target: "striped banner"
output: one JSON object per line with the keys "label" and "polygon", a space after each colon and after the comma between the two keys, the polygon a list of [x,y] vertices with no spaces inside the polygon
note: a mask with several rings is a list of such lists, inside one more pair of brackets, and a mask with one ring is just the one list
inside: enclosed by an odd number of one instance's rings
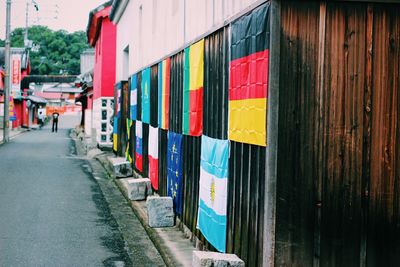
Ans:
{"label": "striped banner", "polygon": [[142,71],[142,78],[141,82],[142,96],[142,122],[145,123],[150,124],[150,83],[151,75],[150,68],[147,68]]}
{"label": "striped banner", "polygon": [[184,56],[184,77],[183,100],[183,134],[194,136],[199,136],[202,134],[203,122],[203,93],[204,71],[204,38],[202,40],[185,49]]}
{"label": "striped banner", "polygon": [[131,76],[131,80],[130,95],[130,107],[131,113],[130,111],[131,119],[132,120],[137,120],[137,76],[136,74]]}
{"label": "striped banner", "polygon": [[119,119],[121,115],[121,109],[122,101],[121,94],[122,88],[122,84],[120,81],[117,85],[117,104],[116,102],[117,108],[117,113],[116,115]]}
{"label": "striped banner", "polygon": [[229,89],[229,139],[238,142],[266,146],[266,117],[267,111],[269,50],[269,34],[267,30],[268,18],[267,14],[268,8],[267,4],[257,8],[249,14],[242,17],[233,23],[231,29],[232,32],[231,43],[230,82]]}
{"label": "striped banner", "polygon": [[170,85],[170,74],[171,62],[170,58],[168,58],[159,63],[158,68],[159,66],[158,75],[158,126],[163,129],[168,130],[169,126],[169,107]]}
{"label": "striped banner", "polygon": [[142,125],[143,125],[141,121],[136,121],[136,137],[135,156],[135,163],[136,169],[140,171],[141,173],[143,170],[143,147],[142,142],[143,132]]}
{"label": "striped banner", "polygon": [[149,176],[152,186],[155,190],[158,190],[158,128],[153,127],[149,125],[149,138],[148,142],[149,142],[148,146],[149,152],[148,151],[149,165]]}
{"label": "striped banner", "polygon": [[220,252],[226,252],[226,239],[227,217],[228,168],[229,148],[229,141],[213,139],[204,135],[202,137],[201,151],[199,197],[199,205],[197,227],[208,241]]}
{"label": "striped banner", "polygon": [[128,160],[131,164],[133,161],[131,153],[130,144],[131,132],[130,130],[132,126],[133,122],[132,120],[127,118],[126,120],[127,134],[127,144],[125,153],[127,161]]}
{"label": "striped banner", "polygon": [[113,150],[116,154],[118,147],[118,117],[116,116],[114,116],[113,125]]}

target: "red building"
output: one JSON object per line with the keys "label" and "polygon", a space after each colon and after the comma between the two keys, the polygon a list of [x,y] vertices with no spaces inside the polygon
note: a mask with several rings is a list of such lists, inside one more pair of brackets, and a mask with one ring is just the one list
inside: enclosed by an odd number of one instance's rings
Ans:
{"label": "red building", "polygon": [[[10,55],[10,99],[10,125],[14,128],[20,127],[24,125],[26,120],[27,115],[25,99],[21,90],[21,80],[30,73],[30,67],[29,54],[25,48],[11,48]],[[0,47],[0,103],[4,103],[4,70],[1,69],[5,63],[5,49]]]}
{"label": "red building", "polygon": [[[113,115],[114,87],[116,72],[116,26],[111,22],[109,17],[112,1],[109,1],[90,12],[87,30],[87,36],[89,44],[95,48],[95,58],[93,74],[93,96],[87,98],[87,108],[92,107],[91,118],[87,118],[86,122],[91,121],[92,135],[95,134],[97,143],[101,146],[112,146],[112,126],[110,122]],[[90,111],[85,113],[89,115]]]}

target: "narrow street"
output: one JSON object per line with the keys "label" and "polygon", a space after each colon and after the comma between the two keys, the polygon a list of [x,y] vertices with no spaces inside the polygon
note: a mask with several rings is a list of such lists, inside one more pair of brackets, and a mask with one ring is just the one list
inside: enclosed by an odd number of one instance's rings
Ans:
{"label": "narrow street", "polygon": [[0,147],[0,266],[131,266],[132,264],[124,247],[122,236],[97,183],[90,172],[86,161],[76,156],[74,144],[69,135],[69,130],[79,123],[79,118],[75,116],[61,116],[58,133],[51,133],[51,124],[40,130],[27,132],[15,138],[9,143]]}

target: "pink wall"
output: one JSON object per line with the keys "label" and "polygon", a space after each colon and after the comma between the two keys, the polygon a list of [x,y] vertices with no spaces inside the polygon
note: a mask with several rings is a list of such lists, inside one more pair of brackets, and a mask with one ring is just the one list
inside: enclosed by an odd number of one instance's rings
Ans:
{"label": "pink wall", "polygon": [[95,55],[94,78],[93,85],[94,89],[93,96],[94,100],[95,100],[101,97],[113,97],[114,93],[114,87],[116,72],[116,26],[112,24],[108,17],[104,17],[102,21],[101,30],[97,41],[95,47],[96,54]]}

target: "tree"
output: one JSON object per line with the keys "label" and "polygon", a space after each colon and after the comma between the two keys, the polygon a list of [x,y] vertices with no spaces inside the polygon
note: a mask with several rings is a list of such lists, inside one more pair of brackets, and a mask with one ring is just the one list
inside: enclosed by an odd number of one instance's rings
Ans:
{"label": "tree", "polygon": [[[33,44],[40,47],[38,51],[32,50],[30,54],[31,70],[31,74],[38,74],[42,75],[55,74],[67,74],[76,75],[80,74],[80,56],[81,52],[89,47],[86,38],[85,32],[81,31],[70,33],[64,30],[54,31],[45,26],[33,26],[28,29],[29,39],[33,41]],[[16,28],[11,34],[11,47],[24,47],[24,28]],[[0,47],[2,41],[0,39]]]}

